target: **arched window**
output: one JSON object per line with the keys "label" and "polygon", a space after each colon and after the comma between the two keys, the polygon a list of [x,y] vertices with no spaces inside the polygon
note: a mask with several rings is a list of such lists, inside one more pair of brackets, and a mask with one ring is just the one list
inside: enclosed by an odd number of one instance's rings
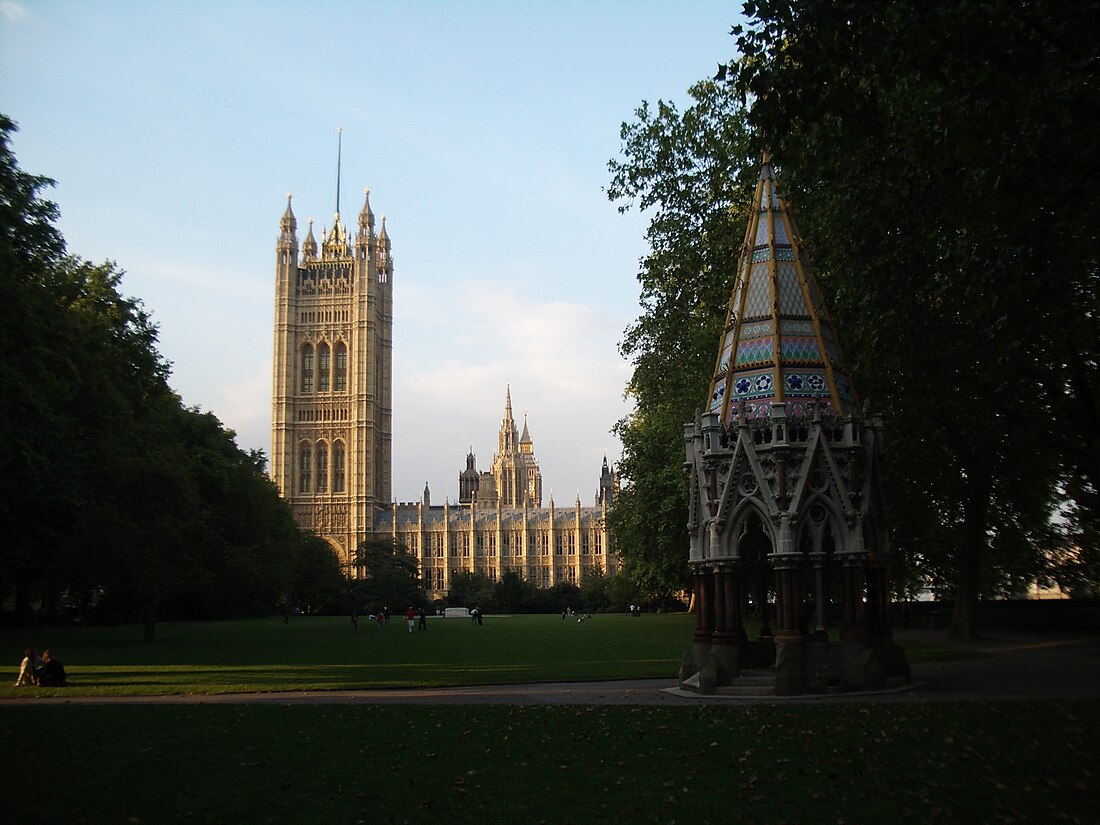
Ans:
{"label": "arched window", "polygon": [[299,448],[298,474],[299,478],[299,493],[307,493],[311,491],[312,487],[312,453],[310,445],[304,441]]}
{"label": "arched window", "polygon": [[334,390],[337,392],[347,392],[347,349],[344,343],[340,342],[335,346],[335,371]]}
{"label": "arched window", "polygon": [[342,441],[334,441],[332,448],[332,490],[335,494],[344,492],[345,486],[344,478],[345,470],[345,449]]}
{"label": "arched window", "polygon": [[313,366],[313,349],[311,345],[307,344],[302,348],[301,361],[301,393],[313,393],[313,388],[314,373]]}
{"label": "arched window", "polygon": [[330,385],[330,350],[327,344],[323,343],[319,345],[317,353],[318,357],[318,373],[317,380],[318,392],[328,392]]}
{"label": "arched window", "polygon": [[328,488],[328,451],[327,444],[323,441],[318,441],[316,447],[316,492],[321,493],[327,492]]}

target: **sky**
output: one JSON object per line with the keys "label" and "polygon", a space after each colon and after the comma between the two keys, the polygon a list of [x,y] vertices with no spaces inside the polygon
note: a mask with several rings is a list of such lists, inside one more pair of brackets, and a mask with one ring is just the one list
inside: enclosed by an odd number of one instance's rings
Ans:
{"label": "sky", "polygon": [[58,181],[45,195],[58,204],[69,251],[92,262],[113,261],[125,272],[122,293],[140,299],[159,329],[159,351],[172,365],[171,384],[187,405],[215,413],[244,449],[270,450],[275,243],[289,191],[302,236],[309,217],[330,228],[337,201],[337,129],[343,129],[340,204],[343,222],[353,229],[366,186],[376,215],[386,214],[394,261],[392,490],[396,501],[417,501],[427,483],[434,503],[457,499],[459,473],[471,448],[482,471],[490,468],[509,386],[519,428],[525,411],[547,494],[560,504],[593,503],[603,456],[617,463],[622,447],[611,429],[631,408],[623,393],[632,368],[617,350],[625,329],[639,314],[638,262],[646,253],[647,216],[607,201],[608,160],[621,156],[620,129],[644,100],[688,103],[687,89],[732,57],[740,3],[697,0],[449,2],[132,2],[0,0],[0,110],[20,126],[11,143],[22,170]]}

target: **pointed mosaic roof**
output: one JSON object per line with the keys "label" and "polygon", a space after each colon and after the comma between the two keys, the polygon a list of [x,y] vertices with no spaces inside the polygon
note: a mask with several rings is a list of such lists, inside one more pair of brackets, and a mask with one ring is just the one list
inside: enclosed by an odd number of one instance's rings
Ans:
{"label": "pointed mosaic roof", "polygon": [[789,417],[810,415],[809,402],[816,399],[823,412],[859,415],[858,403],[842,361],[840,347],[823,298],[801,246],[801,237],[784,199],[779,195],[770,160],[765,156],[755,194],[755,207],[747,228],[711,388],[708,412],[720,412],[723,423],[734,419],[743,403],[750,419],[770,415],[773,403],[782,403]]}

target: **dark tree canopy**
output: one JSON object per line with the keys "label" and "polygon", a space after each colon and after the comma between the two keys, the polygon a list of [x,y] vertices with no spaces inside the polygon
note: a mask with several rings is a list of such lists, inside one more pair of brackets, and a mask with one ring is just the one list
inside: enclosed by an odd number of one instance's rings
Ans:
{"label": "dark tree canopy", "polygon": [[955,633],[970,635],[972,607],[979,596],[1008,592],[1038,573],[1059,550],[1049,519],[1058,502],[1069,496],[1072,533],[1063,540],[1095,552],[1100,429],[1097,203],[1097,148],[1089,126],[1100,108],[1097,42],[1080,36],[1100,23],[1096,4],[970,0],[949,3],[805,1],[756,3],[752,26],[736,33],[744,57],[729,76],[747,99],[759,147],[768,146],[784,169],[788,194],[801,209],[803,229],[845,332],[864,394],[877,400],[889,422],[896,541],[918,567],[956,597]]}
{"label": "dark tree canopy", "polygon": [[1097,40],[1080,36],[1100,23],[1097,5],[997,0],[858,2],[854,0],[764,0],[745,5],[749,26],[733,28],[742,57],[691,91],[696,103],[681,116],[669,104],[641,108],[623,131],[625,159],[612,162],[611,197],[651,207],[650,256],[642,262],[642,317],[627,331],[622,350],[636,365],[628,390],[638,410],[618,426],[624,442],[623,471],[630,482],[613,514],[628,573],[647,591],[671,587],[686,571],[679,427],[702,402],[744,225],[735,192],[768,149],[798,214],[805,244],[833,313],[859,391],[886,420],[895,576],[906,589],[928,583],[956,600],[955,634],[972,633],[972,608],[980,596],[1007,595],[1038,575],[1087,591],[1096,584],[1100,464],[1100,314],[1098,310],[1097,147],[1091,126],[1099,108]]}
{"label": "dark tree canopy", "polygon": [[741,209],[749,200],[755,162],[751,159],[743,117],[736,95],[720,84],[702,81],[690,90],[693,103],[681,114],[673,104],[659,101],[654,109],[644,102],[636,113],[636,122],[622,125],[623,159],[611,161],[612,182],[607,194],[625,210],[634,205],[653,214],[647,236],[651,250],[640,266],[642,316],[626,330],[620,350],[635,368],[625,393],[636,402],[636,410],[615,426],[624,446],[619,471],[625,481],[609,516],[626,574],[646,599],[665,600],[690,587],[687,565],[687,503],[683,461],[683,427],[705,401],[729,294],[730,280],[744,232]]}
{"label": "dark tree canopy", "polygon": [[18,620],[29,621],[32,602],[56,618],[63,602],[84,620],[140,619],[150,640],[159,614],[208,618],[267,613],[302,589],[307,567],[315,590],[341,590],[342,575],[326,544],[327,564],[308,566],[303,560],[316,551],[315,540],[303,535],[264,471],[264,456],[242,452],[214,414],[186,408],[168,385],[169,368],[156,349],[156,328],[139,301],[121,294],[122,273],[111,263],[94,265],[66,253],[64,240],[54,226],[58,208],[39,195],[51,180],[21,172],[9,145],[14,123],[0,115],[0,349],[0,414],[4,435],[0,445],[0,588],[15,601]]}

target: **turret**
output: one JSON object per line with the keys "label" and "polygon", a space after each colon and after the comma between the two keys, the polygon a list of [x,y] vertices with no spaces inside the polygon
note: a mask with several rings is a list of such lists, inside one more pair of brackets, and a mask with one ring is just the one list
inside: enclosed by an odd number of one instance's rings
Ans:
{"label": "turret", "polygon": [[519,451],[523,454],[533,454],[533,442],[529,433],[526,413],[525,411],[523,431],[520,438],[519,447]]}
{"label": "turret", "polygon": [[368,257],[375,241],[374,227],[375,223],[375,217],[370,205],[369,198],[370,191],[368,186],[364,191],[365,201],[358,218],[357,251],[359,259],[364,259]]}
{"label": "turret", "polygon": [[459,498],[459,503],[469,503],[475,496],[479,489],[480,483],[480,475],[476,468],[476,459],[471,449],[466,458],[466,469],[460,473],[459,480],[459,485],[460,489]]}
{"label": "turret", "polygon": [[382,214],[382,226],[377,239],[378,245],[379,269],[388,275],[392,273],[391,246],[390,240],[386,226],[386,215]]}
{"label": "turret", "polygon": [[498,439],[498,449],[501,456],[510,455],[516,451],[516,443],[518,436],[513,417],[509,385],[506,389],[506,400],[505,411]]}
{"label": "turret", "polygon": [[[277,245],[278,252],[294,253],[295,257],[298,249],[297,230],[297,224],[291,205],[292,193],[288,192],[286,209],[280,221],[280,233]],[[282,263],[288,263],[284,259]]]}
{"label": "turret", "polygon": [[307,236],[302,246],[302,260],[307,261],[316,259],[317,253],[317,243],[313,233],[313,217],[308,217],[308,229]]}
{"label": "turret", "polygon": [[599,485],[596,498],[596,505],[611,505],[614,498],[614,474],[604,455]]}
{"label": "turret", "polygon": [[344,260],[351,257],[351,249],[349,244],[346,230],[340,219],[340,214],[337,210],[334,216],[334,225],[331,231],[327,233],[323,246],[323,257],[327,260]]}

